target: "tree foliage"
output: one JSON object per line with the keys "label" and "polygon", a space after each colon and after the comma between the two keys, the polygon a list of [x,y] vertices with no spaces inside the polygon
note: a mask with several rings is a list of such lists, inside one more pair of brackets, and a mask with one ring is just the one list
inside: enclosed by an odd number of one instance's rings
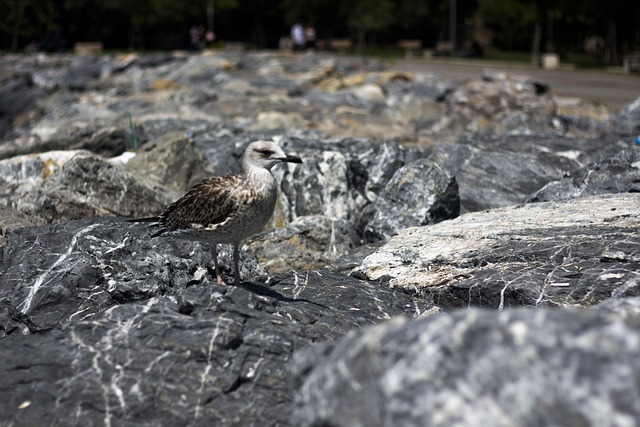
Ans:
{"label": "tree foliage", "polygon": [[[189,26],[208,23],[207,4],[215,4],[215,30],[220,39],[250,42],[257,47],[276,47],[278,38],[288,34],[292,22],[299,21],[314,25],[320,38],[350,38],[390,45],[401,38],[419,38],[427,46],[448,39],[451,0],[355,0],[347,2],[338,0],[0,0],[0,49],[20,49],[33,39],[44,41],[55,38],[69,46],[75,41],[102,40],[107,48],[128,48],[132,34],[143,35],[142,47],[156,49],[186,47]],[[640,3],[636,0],[517,0],[457,0],[457,40],[469,40],[472,36],[469,22],[481,23],[491,32],[493,47],[510,50],[530,50],[534,26],[542,29],[543,44],[564,51],[581,50],[586,37],[601,37],[609,46],[627,50],[640,49]]]}
{"label": "tree foliage", "polygon": [[537,14],[535,4],[527,0],[480,0],[478,12],[482,18],[484,24],[494,32],[494,40],[508,50],[523,46],[530,42],[531,38],[532,29],[537,20]]}

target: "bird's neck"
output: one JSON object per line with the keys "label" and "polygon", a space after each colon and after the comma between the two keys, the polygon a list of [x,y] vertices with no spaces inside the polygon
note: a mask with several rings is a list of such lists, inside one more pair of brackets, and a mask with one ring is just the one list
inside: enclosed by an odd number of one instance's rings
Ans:
{"label": "bird's neck", "polygon": [[250,181],[263,185],[268,186],[273,185],[274,178],[269,170],[262,167],[250,166],[244,167],[244,173],[246,174]]}

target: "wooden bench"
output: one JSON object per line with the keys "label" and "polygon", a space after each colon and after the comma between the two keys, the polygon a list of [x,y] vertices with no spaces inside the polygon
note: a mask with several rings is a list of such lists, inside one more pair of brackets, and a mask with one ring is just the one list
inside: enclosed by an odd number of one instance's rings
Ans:
{"label": "wooden bench", "polygon": [[224,41],[223,47],[225,51],[244,51],[245,47],[244,43],[240,41]]}
{"label": "wooden bench", "polygon": [[329,46],[330,50],[343,51],[344,51],[348,50],[352,48],[352,43],[351,39],[330,39],[328,45],[329,43]]}
{"label": "wooden bench", "polygon": [[412,59],[414,54],[419,54],[422,49],[422,41],[418,40],[408,39],[406,40],[399,40],[398,45],[401,49],[402,47],[405,51],[405,59]]}
{"label": "wooden bench", "polygon": [[625,73],[628,74],[634,71],[640,71],[640,53],[635,53],[630,55],[625,55],[623,59],[623,68]]}
{"label": "wooden bench", "polygon": [[73,50],[77,54],[94,54],[99,53],[103,51],[103,42],[78,42],[74,44]]}
{"label": "wooden bench", "polygon": [[434,50],[436,55],[449,55],[453,53],[453,48],[452,43],[448,42],[437,42]]}

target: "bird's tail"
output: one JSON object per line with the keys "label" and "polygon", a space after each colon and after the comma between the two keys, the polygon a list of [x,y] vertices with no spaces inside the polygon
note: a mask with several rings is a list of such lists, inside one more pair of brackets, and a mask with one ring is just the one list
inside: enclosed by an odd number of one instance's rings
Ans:
{"label": "bird's tail", "polygon": [[156,216],[154,217],[150,217],[138,218],[128,219],[127,222],[158,222],[160,221],[160,217]]}
{"label": "bird's tail", "polygon": [[150,227],[159,227],[159,229],[155,231],[151,234],[151,237],[157,237],[168,231],[168,228],[160,223],[160,217],[157,216],[155,217],[136,218],[127,220],[127,222],[151,222]]}

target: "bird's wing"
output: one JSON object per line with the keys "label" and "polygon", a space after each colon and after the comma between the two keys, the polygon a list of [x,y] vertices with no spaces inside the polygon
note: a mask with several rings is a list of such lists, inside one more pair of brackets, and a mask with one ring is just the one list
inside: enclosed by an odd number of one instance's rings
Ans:
{"label": "bird's wing", "polygon": [[182,197],[167,207],[160,217],[160,222],[167,227],[177,229],[191,227],[195,224],[204,227],[219,224],[236,214],[238,207],[237,199],[233,194],[233,189],[237,187],[238,175],[230,175],[223,177],[214,177],[206,179],[197,184]]}

